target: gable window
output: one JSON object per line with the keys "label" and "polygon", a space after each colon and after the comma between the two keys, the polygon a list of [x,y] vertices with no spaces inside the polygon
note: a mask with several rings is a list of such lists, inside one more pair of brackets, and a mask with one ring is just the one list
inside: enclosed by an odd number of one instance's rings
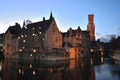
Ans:
{"label": "gable window", "polygon": [[57,36],[55,41],[58,42],[58,38]]}

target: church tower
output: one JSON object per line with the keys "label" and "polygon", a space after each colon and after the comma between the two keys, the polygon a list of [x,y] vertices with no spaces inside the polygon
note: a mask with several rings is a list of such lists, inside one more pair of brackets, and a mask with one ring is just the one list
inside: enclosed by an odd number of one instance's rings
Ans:
{"label": "church tower", "polygon": [[88,16],[88,21],[87,30],[89,33],[91,41],[95,41],[95,29],[94,20],[94,16],[95,15],[91,14],[89,15]]}

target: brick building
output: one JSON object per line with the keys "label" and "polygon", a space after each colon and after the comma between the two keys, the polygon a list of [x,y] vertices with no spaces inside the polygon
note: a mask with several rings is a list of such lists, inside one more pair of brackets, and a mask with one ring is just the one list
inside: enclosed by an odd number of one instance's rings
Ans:
{"label": "brick building", "polygon": [[21,36],[19,36],[19,43],[20,43],[19,47],[19,51],[22,52],[29,52],[38,53],[42,53],[44,51],[48,51],[53,49],[54,48],[62,48],[62,36],[59,30],[55,20],[51,12],[50,18],[47,20],[46,21],[44,16],[43,19],[43,20],[39,22],[31,23],[27,25],[23,25],[23,27],[21,32]]}
{"label": "brick building", "polygon": [[16,54],[18,51],[18,44],[19,46],[18,41],[18,36],[20,35],[21,29],[20,25],[17,23],[13,26],[9,26],[8,30],[5,32],[5,38],[4,49],[4,53],[5,57],[11,57],[11,56]]}

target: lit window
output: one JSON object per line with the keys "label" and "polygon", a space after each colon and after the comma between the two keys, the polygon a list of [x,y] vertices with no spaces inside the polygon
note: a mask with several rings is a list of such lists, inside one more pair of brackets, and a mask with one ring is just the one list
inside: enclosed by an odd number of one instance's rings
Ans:
{"label": "lit window", "polygon": [[21,37],[24,37],[22,34]]}
{"label": "lit window", "polygon": [[41,29],[41,27],[38,28]]}
{"label": "lit window", "polygon": [[33,51],[34,52],[36,52],[35,48]]}
{"label": "lit window", "polygon": [[27,35],[24,36],[27,37]]}
{"label": "lit window", "polygon": [[38,36],[36,34],[33,36]]}
{"label": "lit window", "polygon": [[24,49],[26,47],[21,47]]}
{"label": "lit window", "polygon": [[20,37],[17,38],[20,39]]}
{"label": "lit window", "polygon": [[30,54],[31,57],[34,55]]}
{"label": "lit window", "polygon": [[32,35],[35,36],[34,32]]}
{"label": "lit window", "polygon": [[20,52],[22,52],[22,49],[19,49]]}
{"label": "lit window", "polygon": [[23,40],[24,44],[26,41],[27,40]]}
{"label": "lit window", "polygon": [[93,49],[91,49],[91,52],[93,52]]}
{"label": "lit window", "polygon": [[42,32],[39,32],[39,34],[42,34]]}
{"label": "lit window", "polygon": [[34,30],[35,30],[35,28],[31,28]]}

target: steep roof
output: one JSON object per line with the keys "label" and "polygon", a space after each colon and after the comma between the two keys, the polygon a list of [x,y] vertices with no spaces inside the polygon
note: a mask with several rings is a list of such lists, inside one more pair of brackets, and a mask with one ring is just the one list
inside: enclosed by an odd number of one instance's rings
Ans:
{"label": "steep roof", "polygon": [[44,33],[49,29],[51,23],[54,19],[55,18],[51,18],[47,20],[46,21],[44,17],[43,20],[44,21],[41,21],[29,24],[26,26],[28,29],[35,28],[40,28],[41,32]]}
{"label": "steep roof", "polygon": [[70,28],[67,32],[64,32],[62,33],[63,37],[73,36],[73,37],[77,35],[81,35],[78,33],[81,33],[81,30],[79,26],[78,29],[74,30]]}
{"label": "steep roof", "polygon": [[17,23],[13,26],[9,26],[9,27],[5,33],[5,34],[9,31],[11,34],[16,36],[16,37],[20,35],[20,33],[21,29],[19,24]]}

